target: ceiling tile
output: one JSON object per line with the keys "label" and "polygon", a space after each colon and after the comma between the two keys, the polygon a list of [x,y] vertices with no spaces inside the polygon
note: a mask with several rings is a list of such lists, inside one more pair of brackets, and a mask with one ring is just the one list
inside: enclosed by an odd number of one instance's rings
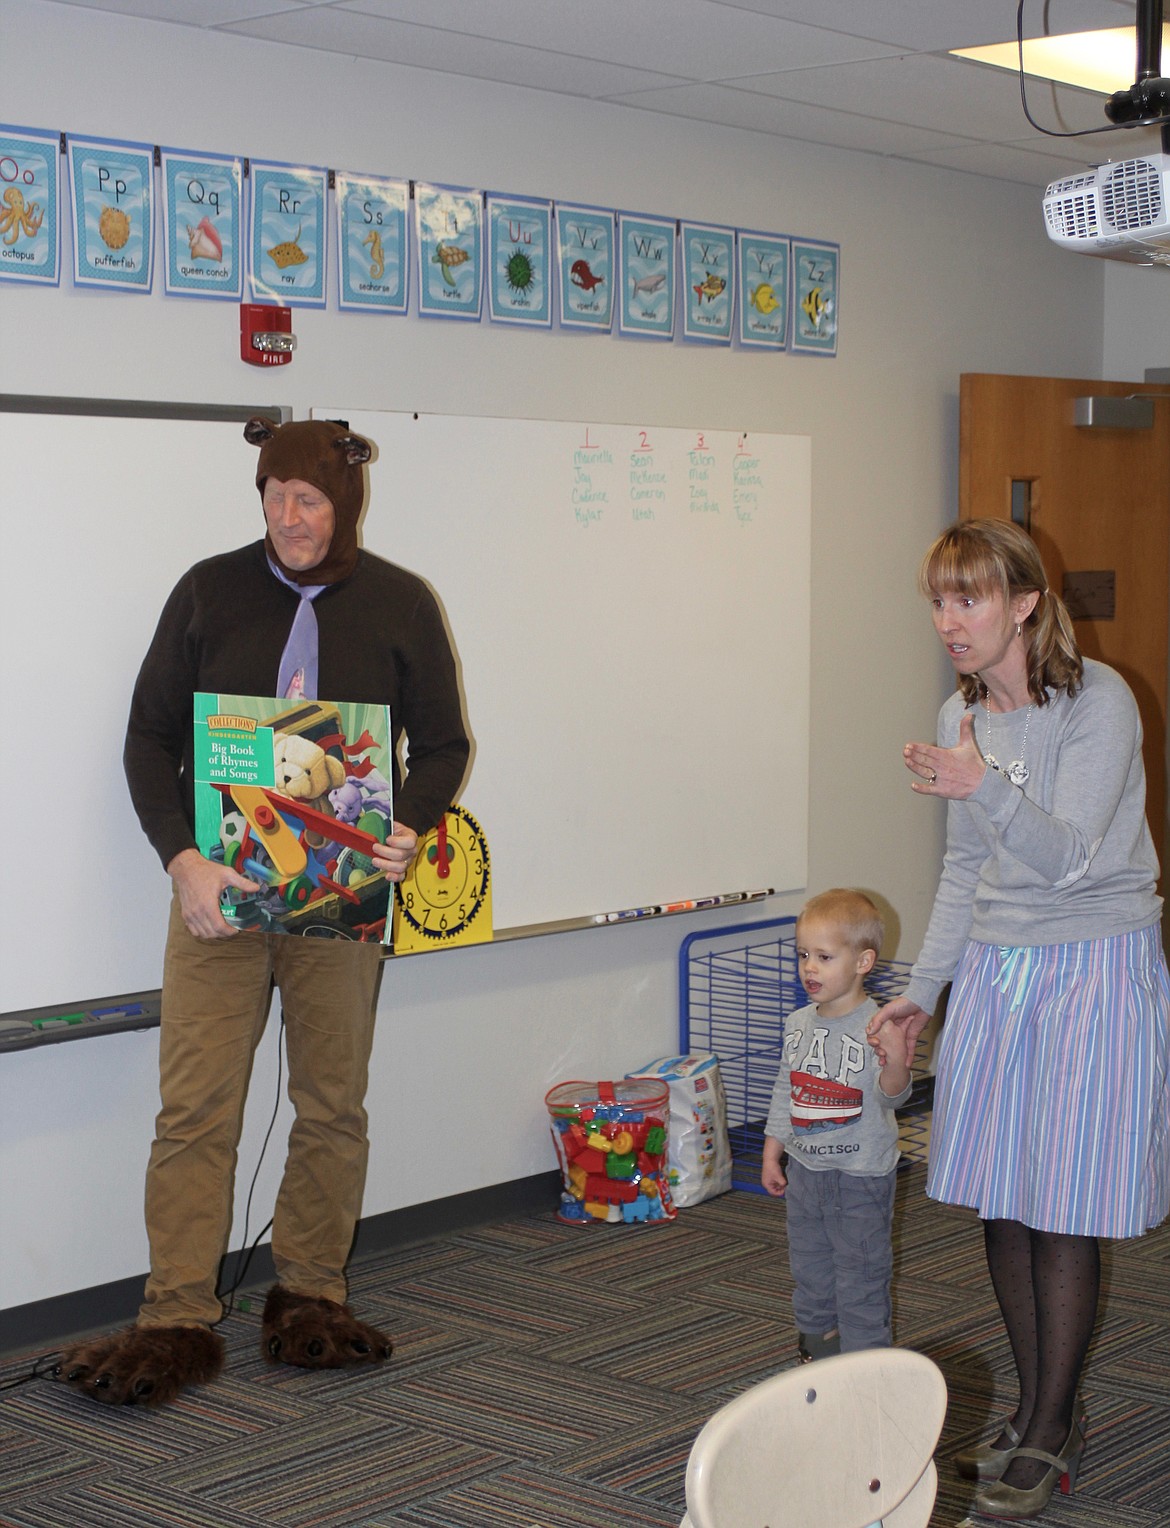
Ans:
{"label": "ceiling tile", "polygon": [[[830,70],[788,72],[739,81],[739,87],[813,104],[968,137],[995,140],[1022,136],[1029,128],[1021,107],[1018,78],[1014,73],[938,56],[901,54],[885,59],[837,66]],[[1102,99],[1081,91],[1029,81],[1029,106],[1044,127],[1081,129],[1106,125]],[[1063,121],[1056,117],[1053,101],[1058,105]]]}
{"label": "ceiling tile", "polygon": [[351,10],[318,7],[231,26],[227,30],[253,37],[471,77],[579,96],[602,97],[617,92],[676,82],[670,74],[479,38],[362,14]]}
{"label": "ceiling tile", "polygon": [[1086,167],[1085,160],[1014,144],[968,143],[957,147],[940,147],[912,153],[906,156],[916,162],[996,178],[1009,180],[1033,186],[1037,193],[1037,217],[1039,221],[1043,189],[1053,180],[1077,173]]}
{"label": "ceiling tile", "polygon": [[[939,51],[1013,39],[1016,35],[1017,0],[712,0],[713,4],[746,9],[919,51]],[[1048,5],[1042,0],[1026,0],[1024,11],[1025,36],[1134,24],[1134,0],[1060,0],[1060,5]]]}
{"label": "ceiling tile", "polygon": [[[1102,97],[1030,80],[1028,106],[1043,132],[1026,121],[1015,74],[945,57],[946,49],[1011,38],[1016,25],[1016,0],[635,0],[592,0],[588,6],[561,0],[231,0],[62,0],[77,7],[184,25],[580,97],[803,141],[919,160],[992,176],[1038,183],[1064,170],[1160,149],[1158,131],[1084,132],[1105,127]],[[1025,0],[1024,33],[1133,24],[1135,0]]]}
{"label": "ceiling tile", "polygon": [[[882,154],[903,154],[922,149],[963,144],[963,139],[914,127],[777,99],[716,84],[702,84],[653,90],[625,98],[625,104],[721,125],[728,125],[783,137]],[[760,154],[768,152],[762,144]]]}
{"label": "ceiling tile", "polygon": [[204,28],[216,27],[225,23],[267,16],[283,10],[299,10],[303,5],[312,4],[314,0],[59,0],[65,4],[86,9],[153,20],[168,21]]}
{"label": "ceiling tile", "polygon": [[884,45],[747,10],[731,10],[710,0],[594,0],[587,4],[549,4],[547,0],[479,0],[472,6],[465,0],[339,0],[339,9],[430,27],[442,32],[507,41],[517,45],[605,61],[698,80],[725,78],[773,67],[811,67],[888,54],[893,50]]}

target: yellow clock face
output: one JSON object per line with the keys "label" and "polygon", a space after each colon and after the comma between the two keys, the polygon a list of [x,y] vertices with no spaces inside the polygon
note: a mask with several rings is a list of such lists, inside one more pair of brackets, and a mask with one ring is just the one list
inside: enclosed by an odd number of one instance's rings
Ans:
{"label": "yellow clock face", "polygon": [[[489,890],[490,862],[486,839],[477,821],[461,806],[452,806],[435,828],[423,838],[413,863],[397,889],[400,935],[394,943],[415,949],[434,943],[491,939]],[[485,926],[472,927],[478,917]]]}

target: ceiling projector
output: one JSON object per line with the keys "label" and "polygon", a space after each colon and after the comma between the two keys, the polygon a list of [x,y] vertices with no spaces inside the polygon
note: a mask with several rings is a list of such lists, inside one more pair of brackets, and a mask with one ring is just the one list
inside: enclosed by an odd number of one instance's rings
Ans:
{"label": "ceiling projector", "polygon": [[1163,152],[1123,161],[1107,163],[1049,184],[1043,197],[1043,211],[1048,237],[1065,249],[1147,265],[1170,265],[1170,154]]}

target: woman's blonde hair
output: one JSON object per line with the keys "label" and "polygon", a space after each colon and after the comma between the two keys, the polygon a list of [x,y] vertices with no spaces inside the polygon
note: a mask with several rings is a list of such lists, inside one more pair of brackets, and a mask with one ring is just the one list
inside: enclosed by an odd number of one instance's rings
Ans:
{"label": "woman's blonde hair", "polygon": [[[1074,697],[1082,683],[1084,666],[1067,609],[1060,597],[1050,591],[1040,554],[1033,540],[1013,522],[993,519],[975,519],[958,522],[941,535],[926,552],[919,573],[919,587],[928,597],[940,593],[984,596],[999,592],[1008,611],[1016,598],[1035,591],[1039,597],[1032,612],[1022,624],[1027,646],[1028,688],[1032,701],[1039,706],[1047,704],[1049,690],[1063,690]],[[986,693],[977,675],[961,675],[958,684],[969,705]]]}

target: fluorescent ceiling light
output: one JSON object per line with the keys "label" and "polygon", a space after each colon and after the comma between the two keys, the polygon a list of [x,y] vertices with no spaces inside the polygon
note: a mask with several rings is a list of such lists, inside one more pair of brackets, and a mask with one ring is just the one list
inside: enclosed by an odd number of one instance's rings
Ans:
{"label": "fluorescent ceiling light", "polygon": [[[1023,40],[1024,73],[1092,91],[1106,96],[1134,85],[1136,70],[1136,33],[1133,27],[1110,29]],[[1019,72],[1019,43],[1013,42],[953,50],[953,55]],[[1170,59],[1170,28],[1163,26],[1163,58]]]}

